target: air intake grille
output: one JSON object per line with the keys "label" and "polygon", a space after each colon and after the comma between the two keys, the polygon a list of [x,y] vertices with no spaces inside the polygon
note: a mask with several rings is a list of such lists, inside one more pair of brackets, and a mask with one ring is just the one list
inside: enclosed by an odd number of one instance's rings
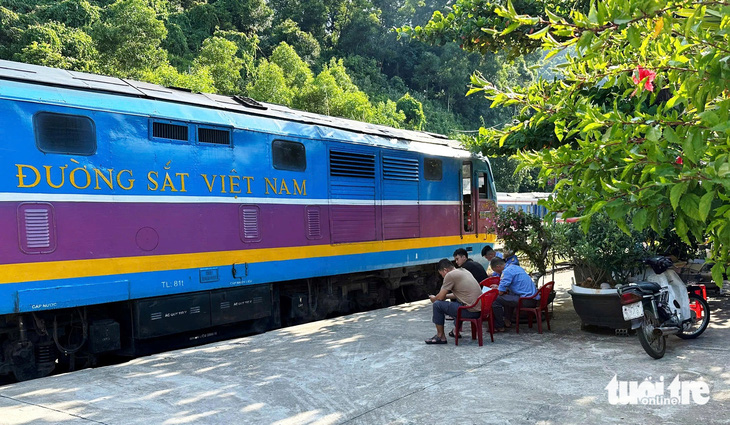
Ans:
{"label": "air intake grille", "polygon": [[385,179],[393,180],[412,181],[419,181],[419,164],[418,159],[402,158],[397,157],[383,156],[383,175]]}
{"label": "air intake grille", "polygon": [[346,152],[330,151],[330,175],[335,176],[374,179],[375,173],[375,156],[371,154],[365,154]]}
{"label": "air intake grille", "polygon": [[307,239],[319,239],[322,237],[321,224],[321,213],[319,207],[315,206],[307,206],[306,209],[307,231]]}
{"label": "air intake grille", "polygon": [[241,240],[244,242],[257,242],[261,240],[259,221],[259,208],[256,206],[241,206],[241,213],[240,232]]}
{"label": "air intake grille", "polygon": [[55,228],[53,214],[53,208],[50,204],[42,203],[27,203],[21,204],[18,208],[18,227],[20,238],[20,247],[22,251],[28,254],[36,254],[49,253],[54,251],[56,247],[56,243]]}
{"label": "air intake grille", "polygon": [[224,130],[207,128],[198,128],[198,141],[202,143],[207,143],[223,145],[230,145],[230,133],[228,130]]}
{"label": "air intake grille", "polygon": [[24,213],[27,247],[33,249],[41,249],[50,247],[50,216],[48,210],[44,209],[26,209]]}
{"label": "air intake grille", "polygon": [[153,122],[153,137],[160,138],[184,141],[188,141],[188,127],[183,125],[179,125],[167,123]]}

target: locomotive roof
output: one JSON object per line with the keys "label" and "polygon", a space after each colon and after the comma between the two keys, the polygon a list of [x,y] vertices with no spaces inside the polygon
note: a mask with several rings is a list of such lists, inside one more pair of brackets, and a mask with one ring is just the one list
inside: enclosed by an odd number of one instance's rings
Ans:
{"label": "locomotive roof", "polygon": [[453,149],[464,150],[460,143],[440,134],[399,129],[342,118],[328,116],[292,109],[281,105],[258,102],[252,99],[205,93],[193,93],[185,89],[161,86],[149,83],[113,77],[34,65],[0,59],[0,79],[28,82],[42,85],[116,94],[225,110],[258,116],[328,127],[386,138],[413,141],[436,145],[447,146]]}

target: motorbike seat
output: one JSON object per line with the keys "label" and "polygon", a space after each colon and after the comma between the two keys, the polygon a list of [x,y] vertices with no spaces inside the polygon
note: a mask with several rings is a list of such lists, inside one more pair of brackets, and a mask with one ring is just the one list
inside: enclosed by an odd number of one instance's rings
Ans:
{"label": "motorbike seat", "polygon": [[643,261],[653,269],[654,273],[658,275],[671,268],[674,266],[673,262],[668,257],[656,257],[647,259]]}
{"label": "motorbike seat", "polygon": [[646,295],[658,293],[661,289],[661,287],[658,283],[642,281],[643,282],[636,282],[635,286],[640,289],[642,293]]}

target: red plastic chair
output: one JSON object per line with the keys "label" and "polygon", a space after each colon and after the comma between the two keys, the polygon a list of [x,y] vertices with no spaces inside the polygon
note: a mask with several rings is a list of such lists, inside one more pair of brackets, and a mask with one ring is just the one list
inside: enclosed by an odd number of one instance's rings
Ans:
{"label": "red plastic chair", "polygon": [[[518,304],[516,310],[516,332],[519,333],[520,314],[524,312],[528,313],[528,326],[532,329],[532,315],[534,314],[536,318],[538,330],[538,333],[542,334],[542,313],[545,313],[548,329],[550,331],[550,321],[548,307],[550,293],[553,291],[554,284],[553,280],[543,285],[533,296],[527,297],[519,297]],[[523,306],[524,301],[537,298],[538,293],[540,297],[536,306],[532,307]]]}
{"label": "red plastic chair", "polygon": [[479,283],[481,287],[489,287],[492,285],[498,285],[500,281],[500,277],[498,276],[491,276],[493,277],[488,277],[488,278]]}
{"label": "red plastic chair", "polygon": [[[488,320],[490,334],[492,342],[494,342],[494,327],[492,311],[492,304],[498,295],[499,291],[494,288],[482,294],[476,302],[469,306],[460,306],[457,310],[457,315],[454,322],[455,328],[454,332],[455,340],[455,345],[458,345],[460,331],[462,322],[471,322],[472,340],[478,338],[479,346],[483,346],[483,321]],[[466,311],[474,306],[481,301],[481,315],[477,318],[461,318],[462,311]]]}

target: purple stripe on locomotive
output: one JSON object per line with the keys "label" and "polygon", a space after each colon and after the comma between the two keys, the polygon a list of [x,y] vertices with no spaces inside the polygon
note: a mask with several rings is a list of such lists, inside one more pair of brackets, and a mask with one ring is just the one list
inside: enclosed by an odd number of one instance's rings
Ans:
{"label": "purple stripe on locomotive", "polygon": [[[170,254],[330,244],[330,230],[329,207],[320,205],[319,225],[321,229],[320,237],[308,237],[306,205],[259,204],[259,242],[245,243],[239,231],[241,207],[235,204],[74,203],[57,201],[53,205],[55,216],[58,247],[53,253],[28,255],[19,250],[17,203],[0,203],[0,222],[4,227],[0,231],[5,236],[0,239],[0,264]],[[344,223],[336,232],[340,238],[335,243],[374,240],[373,233],[379,239],[446,236],[459,234],[459,205],[411,205],[391,206],[375,206],[375,233],[372,228],[363,230]],[[373,206],[338,206],[338,210],[347,217],[364,217],[372,214]],[[417,221],[420,216],[420,229]]]}

